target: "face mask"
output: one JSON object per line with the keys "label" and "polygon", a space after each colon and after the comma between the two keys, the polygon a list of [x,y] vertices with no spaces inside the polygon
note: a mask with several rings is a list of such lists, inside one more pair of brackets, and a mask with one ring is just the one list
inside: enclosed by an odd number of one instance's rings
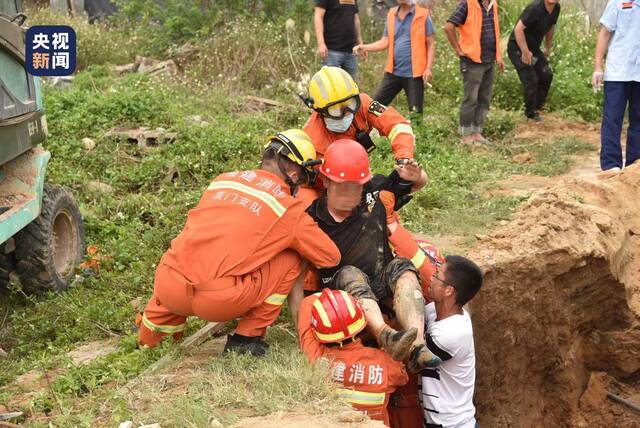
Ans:
{"label": "face mask", "polygon": [[326,117],[322,117],[328,130],[335,133],[342,133],[346,132],[349,128],[354,118],[353,113],[348,113],[341,119],[334,119]]}

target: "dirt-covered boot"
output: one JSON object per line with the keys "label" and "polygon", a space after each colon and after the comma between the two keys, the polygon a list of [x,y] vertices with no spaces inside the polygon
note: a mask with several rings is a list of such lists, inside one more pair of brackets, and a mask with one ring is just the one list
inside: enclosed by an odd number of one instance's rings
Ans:
{"label": "dirt-covered boot", "polygon": [[386,351],[395,361],[402,361],[408,357],[413,343],[417,336],[417,329],[413,327],[405,331],[397,331],[386,325],[385,325],[377,336],[378,345]]}
{"label": "dirt-covered boot", "polygon": [[224,348],[223,353],[234,352],[241,354],[251,354],[252,356],[261,357],[265,355],[268,350],[269,346],[261,337],[251,337],[237,334],[227,335],[227,341]]}
{"label": "dirt-covered boot", "polygon": [[410,373],[418,373],[429,366],[429,364],[435,362],[434,360],[440,360],[436,356],[431,353],[425,344],[422,344],[412,349],[410,357],[406,365],[407,369]]}

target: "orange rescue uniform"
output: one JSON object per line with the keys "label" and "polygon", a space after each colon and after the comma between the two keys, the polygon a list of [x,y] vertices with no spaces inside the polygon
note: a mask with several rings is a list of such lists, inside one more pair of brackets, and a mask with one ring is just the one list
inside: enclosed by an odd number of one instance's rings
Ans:
{"label": "orange rescue uniform", "polygon": [[319,113],[313,112],[303,129],[310,137],[315,147],[318,158],[323,158],[325,152],[329,145],[337,140],[346,138],[355,140],[357,129],[369,133],[373,128],[377,129],[382,136],[388,136],[395,159],[413,158],[415,137],[408,120],[406,119],[392,107],[386,107],[376,102],[367,94],[360,93],[361,106],[354,116],[354,121],[348,130],[344,133],[336,134],[327,129],[322,117]]}
{"label": "orange rescue uniform", "polygon": [[263,336],[268,326],[275,321],[294,282],[301,274],[300,264],[302,256],[318,267],[332,267],[340,262],[340,253],[335,245],[306,213],[303,201],[291,196],[288,186],[279,177],[264,170],[252,170],[221,174],[210,184],[196,207],[190,211],[184,228],[161,259],[156,272],[153,294],[141,317],[139,341],[142,345],[154,346],[168,333],[179,339],[185,327],[186,317],[193,315],[209,321],[227,321],[241,316],[236,332],[245,336]]}
{"label": "orange rescue uniform", "polygon": [[[430,13],[427,9],[416,6],[410,30],[410,39],[412,70],[412,74],[414,78],[422,77],[426,70],[427,64],[427,54],[428,48],[426,43],[427,37],[425,33],[426,21]],[[397,6],[390,9],[387,16],[387,27],[389,43],[388,51],[388,55],[385,72],[392,74],[394,69],[394,49],[395,27],[396,17],[399,7]]]}
{"label": "orange rescue uniform", "polygon": [[387,410],[390,395],[395,391],[397,387],[407,383],[408,378],[403,364],[394,360],[386,353],[379,349],[364,346],[359,339],[340,346],[327,346],[319,342],[314,335],[311,325],[311,310],[318,297],[318,293],[304,298],[299,309],[298,330],[300,346],[307,357],[311,362],[316,362],[320,357],[330,361],[330,370],[333,380],[343,385],[339,392],[340,396],[358,410],[365,412],[371,419],[383,421],[386,425],[390,426],[389,414]]}
{"label": "orange rescue uniform", "polygon": [[398,222],[397,228],[389,237],[389,241],[396,255],[400,257],[404,257],[410,260],[418,270],[421,278],[422,292],[425,299],[429,302],[428,295],[428,290],[430,286],[432,276],[436,270],[435,266],[431,263],[428,257],[408,231]]}
{"label": "orange rescue uniform", "polygon": [[[476,63],[481,63],[481,38],[483,14],[483,6],[477,1],[467,1],[468,10],[466,21],[459,29],[460,34],[459,43],[461,49],[466,56]],[[496,38],[496,60],[501,62],[502,58],[500,44],[500,32],[498,6],[498,0],[493,0],[493,5],[492,3],[495,34]]]}

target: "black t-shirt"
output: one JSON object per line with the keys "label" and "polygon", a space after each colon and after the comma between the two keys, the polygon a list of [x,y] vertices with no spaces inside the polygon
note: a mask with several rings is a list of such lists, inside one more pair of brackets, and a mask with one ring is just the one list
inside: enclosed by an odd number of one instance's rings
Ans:
{"label": "black t-shirt", "polygon": [[[545,36],[548,32],[557,22],[560,12],[560,4],[556,3],[551,13],[548,13],[545,7],[544,0],[535,0],[526,7],[519,18],[526,27],[524,33],[529,50],[534,53],[541,53],[540,46]],[[512,31],[509,41],[510,44],[517,46],[515,38],[515,31]]]}
{"label": "black t-shirt", "polygon": [[334,242],[340,251],[341,255],[341,262],[337,267],[318,270],[322,288],[329,283],[337,270],[343,266],[350,265],[357,267],[372,279],[377,278],[387,264],[394,258],[389,245],[386,220],[386,209],[378,197],[380,190],[388,190],[396,195],[396,209],[408,201],[413,183],[400,178],[399,174],[395,171],[388,176],[377,174],[364,186],[363,199],[352,215],[341,222],[336,222],[328,211],[326,193],[312,203],[308,209],[309,215],[317,222],[319,226]]}
{"label": "black t-shirt", "polygon": [[325,9],[325,13],[323,22],[324,26],[324,37],[326,46],[330,50],[345,52],[352,52],[353,47],[357,44],[357,37],[355,25],[355,16],[358,12],[357,0],[315,0],[315,6]]}

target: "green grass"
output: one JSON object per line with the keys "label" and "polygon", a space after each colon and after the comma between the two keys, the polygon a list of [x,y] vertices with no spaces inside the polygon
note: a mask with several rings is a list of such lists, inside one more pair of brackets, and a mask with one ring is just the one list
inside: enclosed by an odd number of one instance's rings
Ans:
{"label": "green grass", "polygon": [[[98,275],[62,294],[38,297],[26,296],[15,285],[6,290],[0,302],[0,346],[10,353],[0,368],[0,387],[9,385],[17,376],[35,368],[52,372],[68,366],[67,353],[81,343],[119,334],[118,351],[82,367],[67,369],[19,410],[42,416],[50,412],[55,426],[78,426],[111,425],[133,416],[127,402],[113,393],[164,354],[178,352],[170,342],[153,351],[136,349],[133,322],[136,311],[129,303],[136,298],[144,304],[151,293],[155,264],[182,227],[189,208],[195,205],[208,182],[220,172],[257,166],[262,140],[276,130],[302,126],[309,114],[291,92],[291,84],[270,80],[274,74],[296,81],[283,38],[268,39],[278,26],[254,27],[257,41],[268,40],[273,44],[260,54],[271,62],[239,80],[215,79],[222,66],[230,76],[241,72],[231,60],[213,65],[212,46],[202,44],[203,53],[188,66],[186,79],[166,80],[138,75],[114,76],[107,65],[131,60],[139,41],[126,39],[117,28],[77,26],[83,69],[69,90],[46,88],[46,103],[50,135],[45,147],[52,152],[47,180],[71,187],[85,219],[88,244],[97,246],[104,258]],[[429,174],[431,183],[402,211],[402,219],[410,229],[428,234],[449,234],[470,237],[491,228],[496,221],[507,219],[523,199],[508,197],[483,198],[482,189],[515,173],[551,175],[566,171],[570,155],[587,149],[584,143],[560,137],[554,144],[529,141],[522,149],[534,154],[534,162],[522,166],[513,162],[508,139],[521,116],[520,111],[507,110],[498,95],[498,106],[490,112],[486,130],[497,146],[483,152],[458,145],[457,118],[461,83],[455,65],[447,56],[445,41],[439,43],[444,54],[436,72],[437,88],[427,94],[425,122],[415,126],[417,142],[416,157]],[[206,426],[211,415],[228,424],[240,408],[252,414],[262,414],[296,405],[308,405],[310,409],[331,395],[324,379],[305,365],[291,337],[275,329],[268,338],[276,352],[266,360],[213,358],[203,368],[203,379],[189,386],[188,395],[146,410],[145,416],[176,426]],[[105,131],[118,126],[164,127],[178,134],[175,143],[142,151],[135,145],[103,139]],[[256,113],[245,113],[243,93],[271,97],[298,107]],[[384,59],[378,55],[362,66],[363,89],[373,93]],[[390,172],[393,162],[387,141],[380,140],[371,160],[374,171]],[[294,52],[305,55],[298,71],[313,70],[316,64],[300,40],[294,40]],[[235,47],[237,36],[221,28],[219,46]],[[113,193],[100,193],[87,186],[93,179],[113,186]],[[87,153],[80,141],[85,137],[95,138],[98,147]],[[209,124],[203,127],[189,124],[188,117],[199,113]],[[0,406],[10,401],[13,389],[0,389]],[[54,17],[44,13],[35,21],[51,23]],[[46,426],[48,421],[29,419],[31,426]],[[167,406],[173,407],[176,420],[168,420]],[[289,317],[284,316],[281,327],[291,329]],[[397,107],[406,114],[405,101],[397,100]],[[192,322],[188,332],[194,332],[202,323]],[[240,380],[243,388],[224,380]],[[498,80],[498,94],[506,86]],[[576,109],[567,109],[568,114],[578,114]]]}

